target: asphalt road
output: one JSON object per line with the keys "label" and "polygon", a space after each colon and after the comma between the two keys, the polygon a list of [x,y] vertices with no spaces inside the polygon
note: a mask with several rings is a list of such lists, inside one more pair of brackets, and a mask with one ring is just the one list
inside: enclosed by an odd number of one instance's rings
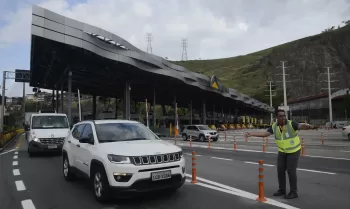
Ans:
{"label": "asphalt road", "polygon": [[[66,182],[63,177],[62,170],[62,157],[53,154],[29,158],[26,150],[27,146],[23,137],[18,137],[0,156],[0,209],[61,209],[78,208],[115,209],[119,208],[132,209],[175,209],[182,208],[195,209],[218,208],[222,209],[229,208],[284,208],[288,209],[297,208],[317,208],[322,209],[337,205],[337,209],[348,208],[350,202],[349,198],[350,186],[350,161],[342,160],[311,158],[302,158],[300,162],[300,168],[315,171],[300,170],[298,174],[300,199],[288,200],[272,197],[272,193],[277,189],[275,160],[276,155],[267,153],[239,152],[201,148],[183,148],[186,158],[188,181],[183,187],[174,194],[158,193],[151,193],[141,197],[126,199],[117,199],[105,204],[97,203],[86,181]],[[258,165],[254,164],[260,159],[264,159],[266,164],[265,169],[265,194],[268,199],[268,203],[260,203],[255,200],[257,196]],[[191,150],[197,150],[197,179],[200,183],[194,184],[189,183],[191,176]]]}

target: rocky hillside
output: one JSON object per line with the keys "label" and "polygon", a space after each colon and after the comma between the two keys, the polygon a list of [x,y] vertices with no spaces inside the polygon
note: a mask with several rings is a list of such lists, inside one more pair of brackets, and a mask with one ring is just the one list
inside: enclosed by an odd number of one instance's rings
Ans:
{"label": "rocky hillside", "polygon": [[327,87],[327,83],[323,83],[327,80],[327,75],[322,73],[327,72],[326,66],[330,66],[332,74],[331,80],[337,81],[332,83],[332,88],[348,88],[350,84],[350,24],[338,29],[333,29],[324,31],[320,34],[308,37],[247,55],[230,58],[211,60],[201,60],[181,61],[173,62],[193,71],[203,73],[209,76],[215,75],[228,87],[234,88],[255,98],[264,102],[269,103],[268,92],[264,92],[269,88],[266,85],[268,80],[272,80],[276,85],[277,95],[273,100],[277,103],[283,102],[282,85],[282,76],[277,74],[282,74],[282,68],[277,66],[282,66],[281,61],[286,61],[286,74],[288,99],[297,98],[321,93],[327,90],[320,90]]}

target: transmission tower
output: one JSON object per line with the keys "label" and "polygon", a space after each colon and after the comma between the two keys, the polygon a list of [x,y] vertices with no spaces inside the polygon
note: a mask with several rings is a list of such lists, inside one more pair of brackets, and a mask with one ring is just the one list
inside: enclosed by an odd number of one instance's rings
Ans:
{"label": "transmission tower", "polygon": [[323,82],[327,82],[328,86],[327,88],[321,88],[321,90],[326,89],[328,90],[328,95],[329,99],[328,97],[329,103],[329,118],[330,122],[333,122],[332,106],[332,102],[331,93],[333,89],[338,89],[336,88],[331,88],[331,83],[334,82],[339,81],[337,80],[331,80],[331,75],[338,74],[336,73],[330,73],[330,71],[331,67],[324,67],[328,70],[326,72],[321,74],[321,75],[323,74],[327,74],[327,81],[320,81]]}
{"label": "transmission tower", "polygon": [[152,43],[153,37],[151,33],[146,33],[147,47],[147,52],[152,54]]}
{"label": "transmission tower", "polygon": [[[276,93],[274,89],[275,89],[275,86],[272,81],[268,81],[268,85],[265,85],[269,87],[269,90],[265,90],[265,91],[269,91],[269,95],[265,95],[265,96],[269,96],[270,98],[270,106],[273,107],[272,98],[274,96],[276,96]],[[273,115],[271,112],[271,119],[270,117],[271,123],[272,124],[273,119]]]}
{"label": "transmission tower", "polygon": [[187,45],[188,47],[187,43],[187,39],[182,39],[182,59],[180,60],[184,61],[188,60],[187,53]]}

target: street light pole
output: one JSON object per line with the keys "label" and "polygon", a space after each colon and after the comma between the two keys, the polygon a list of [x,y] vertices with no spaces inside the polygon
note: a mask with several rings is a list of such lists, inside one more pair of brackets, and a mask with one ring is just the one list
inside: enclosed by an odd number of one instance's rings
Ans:
{"label": "street light pole", "polygon": [[3,75],[2,92],[2,98],[1,105],[2,103],[0,118],[1,116],[0,123],[0,131],[3,132],[4,130],[4,123],[5,107],[5,91],[6,85],[5,87],[6,83],[6,75],[7,71],[3,71]]}
{"label": "street light pole", "polygon": [[330,67],[327,67],[328,84],[328,88],[329,100],[329,112],[330,122],[333,122],[332,108],[332,104],[331,91],[331,86],[330,82],[331,84],[330,77]]}

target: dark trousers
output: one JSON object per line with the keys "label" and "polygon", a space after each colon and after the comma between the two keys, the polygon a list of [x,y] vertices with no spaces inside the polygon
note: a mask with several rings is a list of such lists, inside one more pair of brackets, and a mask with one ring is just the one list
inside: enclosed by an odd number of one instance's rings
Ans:
{"label": "dark trousers", "polygon": [[286,191],[286,171],[287,171],[289,179],[290,188],[290,192],[297,192],[297,171],[298,163],[300,155],[300,150],[294,153],[286,153],[278,152],[277,166],[279,189],[282,190]]}

